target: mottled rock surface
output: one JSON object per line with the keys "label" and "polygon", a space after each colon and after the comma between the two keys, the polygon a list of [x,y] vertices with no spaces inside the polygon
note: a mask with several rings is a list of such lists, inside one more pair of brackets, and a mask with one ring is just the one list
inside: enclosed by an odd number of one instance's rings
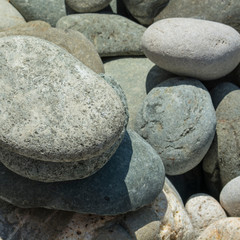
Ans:
{"label": "mottled rock surface", "polygon": [[[143,55],[143,53],[140,44],[140,39],[146,28],[124,17],[118,15],[108,14],[76,14],[72,15],[69,15],[60,19],[57,23],[57,28],[66,29],[70,29],[78,31],[84,34],[95,46],[98,52],[101,57],[108,56],[136,55]],[[92,24],[90,29],[89,24]]]}
{"label": "mottled rock surface", "polygon": [[240,34],[234,29],[229,26],[219,23],[210,21],[186,18],[169,18],[154,23],[146,30],[142,38],[142,45],[145,55],[158,66],[166,70],[176,74],[195,78],[203,80],[210,80],[219,78],[224,76],[231,72],[239,63],[240,59]]}

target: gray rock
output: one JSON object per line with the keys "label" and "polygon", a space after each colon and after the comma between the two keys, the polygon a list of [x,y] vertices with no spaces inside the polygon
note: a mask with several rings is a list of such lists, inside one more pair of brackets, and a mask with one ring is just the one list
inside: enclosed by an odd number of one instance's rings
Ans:
{"label": "gray rock", "polygon": [[126,135],[117,151],[104,167],[100,169],[97,173],[87,178],[79,180],[54,183],[42,183],[37,181],[33,181],[22,177],[10,171],[2,165],[0,167],[0,198],[13,204],[20,207],[43,207],[51,209],[56,209],[79,212],[80,213],[89,213],[101,215],[114,215],[136,210],[141,207],[152,203],[153,201],[161,191],[164,183],[165,174],[163,165],[160,158],[153,148],[139,136],[135,132],[129,131]]}
{"label": "gray rock", "polygon": [[53,28],[44,27],[44,25],[34,24],[26,24],[25,27],[23,26],[16,28],[12,28],[0,33],[0,37],[15,35],[24,35],[37,37],[51,42],[65,49],[88,67],[97,73],[104,73],[104,69],[102,61],[96,50],[94,46],[84,35],[79,32],[71,30],[65,30]]}
{"label": "gray rock", "polygon": [[192,169],[201,161],[208,150],[214,137],[216,122],[216,118],[215,113],[209,93],[201,83],[201,82],[195,79],[181,78],[171,78],[161,83],[147,95],[137,116],[135,128],[138,133],[151,144],[154,149],[159,153],[163,161],[167,174],[172,175],[177,175],[182,174]]}
{"label": "gray rock", "polygon": [[213,21],[220,22],[229,25],[233,27],[239,31],[240,27],[239,16],[240,4],[239,0],[223,1],[219,5],[219,0],[203,0],[199,1],[195,0],[171,0],[167,6],[163,9],[155,19],[155,21],[166,18],[179,17],[190,18],[194,18]]}
{"label": "gray rock", "polygon": [[111,1],[112,0],[80,0],[82,1],[76,0],[66,0],[66,3],[74,10],[78,12],[83,13],[96,12],[106,7]]}
{"label": "gray rock", "polygon": [[240,216],[240,176],[237,177],[233,179],[225,185],[220,194],[220,202],[222,206],[227,212],[231,217],[236,217]]}
{"label": "gray rock", "polygon": [[213,104],[215,108],[216,109],[220,103],[224,98],[226,95],[235,90],[239,90],[239,87],[232,83],[228,82],[224,82],[219,84],[210,92],[210,93],[213,103]]}
{"label": "gray rock", "polygon": [[[119,15],[105,14],[76,14],[72,15],[69,15],[60,19],[57,23],[57,28],[66,29],[70,29],[78,31],[84,34],[88,39],[92,41],[101,57],[106,56],[136,55],[143,55],[143,53],[140,44],[140,39],[145,30],[144,27]],[[89,28],[89,22],[92,25]]]}
{"label": "gray rock", "polygon": [[66,16],[66,13],[65,0],[59,0],[55,1],[49,0],[30,0],[32,1],[26,0],[11,0],[11,4],[18,10],[27,21],[36,20],[42,20],[47,22],[54,26],[56,25],[56,23],[61,17]]}
{"label": "gray rock", "polygon": [[165,7],[169,0],[123,0],[123,1],[127,8],[134,18],[138,20],[141,24],[145,25],[149,25],[153,23],[154,19],[161,10]]}
{"label": "gray rock", "polygon": [[239,64],[240,58],[240,34],[234,29],[229,26],[215,22],[196,19],[184,18],[172,18],[168,19],[164,19],[153,24],[146,30],[142,38],[142,45],[145,55],[158,66],[166,70],[176,74],[195,78],[203,80],[210,80],[219,78],[224,76],[231,72]]}
{"label": "gray rock", "polygon": [[89,160],[94,157],[99,157],[106,152],[110,150],[114,143],[118,141],[120,136],[124,134],[126,117],[124,106],[115,91],[99,76],[63,49],[49,42],[38,38],[27,36],[12,36],[0,38],[1,54],[0,59],[1,69],[0,90],[1,94],[0,139],[0,145],[8,149],[21,155],[35,159],[56,162],[75,162],[83,160]]}
{"label": "gray rock", "polygon": [[[220,103],[217,108],[216,113],[217,118],[216,135],[211,147],[205,157],[204,156],[203,165],[204,171],[208,174],[208,178],[211,182],[215,183],[221,183],[221,188],[225,185],[231,180],[236,177],[240,175],[239,158],[239,148],[238,144],[240,140],[240,126],[239,121],[240,109],[239,105],[240,97],[240,90],[235,90],[227,95]],[[211,177],[213,180],[211,181]]]}
{"label": "gray rock", "polygon": [[7,28],[21,24],[25,23],[25,21],[23,17],[9,2],[10,1],[4,0],[0,0],[0,31],[6,28]]}
{"label": "gray rock", "polygon": [[104,63],[104,67],[107,75],[111,76],[120,84],[124,91],[126,95],[128,103],[130,117],[128,127],[133,128],[137,113],[146,95],[145,84],[147,75],[149,71],[154,64],[146,58],[136,58],[130,57],[128,58],[122,58],[112,59]]}

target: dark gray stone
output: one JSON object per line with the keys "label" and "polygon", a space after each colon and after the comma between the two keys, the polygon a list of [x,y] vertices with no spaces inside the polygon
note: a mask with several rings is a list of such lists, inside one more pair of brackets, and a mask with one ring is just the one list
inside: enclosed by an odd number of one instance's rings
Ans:
{"label": "dark gray stone", "polygon": [[125,136],[120,146],[114,155],[103,168],[93,175],[87,178],[79,180],[55,183],[42,183],[24,178],[10,171],[2,165],[0,167],[0,198],[13,204],[20,207],[41,207],[71,211],[82,213],[89,213],[101,215],[114,215],[136,210],[141,207],[152,203],[161,191],[163,187],[165,175],[163,164],[160,158],[153,148],[133,131],[129,131]]}
{"label": "dark gray stone", "polygon": [[166,18],[179,17],[195,18],[214,21],[223,23],[229,25],[233,27],[240,32],[240,22],[239,18],[240,4],[240,0],[221,1],[221,3],[217,0],[200,0],[202,1],[194,0],[170,0],[169,4],[165,7],[155,19],[155,21]]}
{"label": "dark gray stone", "polygon": [[135,129],[141,136],[149,142],[162,158],[167,174],[172,175],[177,175],[182,174],[190,170],[200,163],[210,146],[215,133],[216,119],[215,113],[209,93],[201,83],[201,82],[195,79],[183,78],[178,77],[169,79],[163,82],[153,89],[147,96],[144,101],[136,119]]}
{"label": "dark gray stone", "polygon": [[32,1],[26,0],[11,0],[11,4],[20,12],[27,21],[38,20],[42,20],[47,22],[54,26],[56,25],[56,23],[61,17],[66,16],[66,13],[65,0],[59,0],[55,1],[49,0],[30,0]]}
{"label": "dark gray stone", "polygon": [[[79,14],[69,15],[60,19],[57,23],[57,28],[66,29],[70,29],[78,31],[84,34],[95,46],[98,52],[101,57],[108,56],[135,55],[143,55],[143,53],[140,44],[140,40],[146,28],[138,24],[123,17],[118,15],[108,14],[96,14]],[[88,25],[91,24],[91,27]]]}

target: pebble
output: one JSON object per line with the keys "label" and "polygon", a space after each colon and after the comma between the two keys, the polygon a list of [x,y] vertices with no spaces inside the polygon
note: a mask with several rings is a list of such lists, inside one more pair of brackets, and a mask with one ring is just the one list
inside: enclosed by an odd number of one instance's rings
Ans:
{"label": "pebble", "polygon": [[224,76],[231,72],[240,62],[240,34],[234,29],[229,26],[219,23],[210,21],[186,18],[169,18],[154,23],[146,30],[142,38],[142,45],[145,55],[158,66],[166,70],[176,74],[195,78],[203,80],[213,80]]}
{"label": "pebble", "polygon": [[240,215],[240,193],[239,189],[240,183],[240,176],[237,177],[233,179],[224,186],[220,194],[220,202],[222,206],[227,212],[231,217],[239,217]]}
{"label": "pebble", "polygon": [[165,167],[166,173],[170,175],[177,175],[182,174],[190,170],[200,163],[210,146],[215,133],[216,119],[215,113],[209,93],[201,83],[201,82],[195,79],[182,78],[178,77],[169,79],[163,82],[156,87],[146,96],[136,119],[135,130],[145,139],[149,142],[154,149],[158,152],[162,159]]}
{"label": "pebble", "polygon": [[194,228],[195,236],[196,238],[212,223],[219,220],[219,219],[226,218],[227,216],[225,212],[219,203],[219,202],[209,195],[203,193],[199,193],[191,196],[188,200],[185,206],[187,212]]}
{"label": "pebble", "polygon": [[[128,19],[118,15],[108,14],[104,14],[88,13],[86,14],[79,14],[69,15],[60,19],[57,23],[57,28],[66,29],[70,29],[78,31],[82,33],[93,43],[101,57],[112,56],[135,55],[143,55],[143,53],[140,44],[140,40],[146,28]],[[89,23],[91,23],[91,28],[89,27]]]}
{"label": "pebble", "polygon": [[1,67],[0,93],[2,103],[0,109],[2,113],[0,117],[0,145],[14,152],[27,157],[39,160],[58,162],[75,162],[83,160],[89,160],[94,157],[100,156],[110,150],[114,143],[118,142],[120,136],[124,134],[126,122],[126,116],[124,107],[119,97],[113,89],[99,76],[63,49],[47,41],[38,38],[27,36],[11,36],[0,38],[1,53],[0,60]]}

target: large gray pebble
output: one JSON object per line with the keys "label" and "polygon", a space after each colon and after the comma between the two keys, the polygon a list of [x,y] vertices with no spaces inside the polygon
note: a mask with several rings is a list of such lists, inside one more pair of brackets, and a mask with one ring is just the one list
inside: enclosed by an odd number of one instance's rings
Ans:
{"label": "large gray pebble", "polygon": [[220,194],[220,202],[222,206],[227,212],[229,215],[230,216],[235,217],[239,217],[240,215],[240,176],[237,177],[233,179],[225,185]]}
{"label": "large gray pebble", "polygon": [[215,113],[209,93],[199,80],[184,78],[171,78],[161,83],[147,95],[138,114],[135,127],[136,131],[154,147],[161,157],[164,163],[167,174],[172,175],[182,174],[190,170],[200,162],[208,150],[214,137],[216,122],[216,118]]}
{"label": "large gray pebble", "polygon": [[220,23],[196,19],[184,18],[171,18],[167,19],[164,19],[153,24],[146,30],[142,38],[142,44],[145,55],[160,67],[176,74],[191,77],[203,80],[210,80],[219,78],[224,76],[231,72],[240,62],[240,34],[232,28],[226,25]]}
{"label": "large gray pebble", "polygon": [[99,76],[63,49],[49,42],[38,38],[27,36],[12,36],[0,38],[0,63],[2,67],[0,73],[0,94],[1,98],[0,133],[0,144],[1,146],[24,156],[40,160],[59,162],[68,162],[86,160],[99,156],[110,149],[124,131],[125,127],[126,116],[124,107],[119,97],[113,89]]}
{"label": "large gray pebble", "polygon": [[[118,15],[104,14],[75,14],[73,15],[69,15],[60,19],[57,23],[57,28],[66,29],[70,29],[78,31],[84,34],[95,46],[100,56],[110,56],[133,55],[144,55],[140,46],[140,40],[146,28],[124,17]],[[88,25],[91,24],[91,27]]]}

